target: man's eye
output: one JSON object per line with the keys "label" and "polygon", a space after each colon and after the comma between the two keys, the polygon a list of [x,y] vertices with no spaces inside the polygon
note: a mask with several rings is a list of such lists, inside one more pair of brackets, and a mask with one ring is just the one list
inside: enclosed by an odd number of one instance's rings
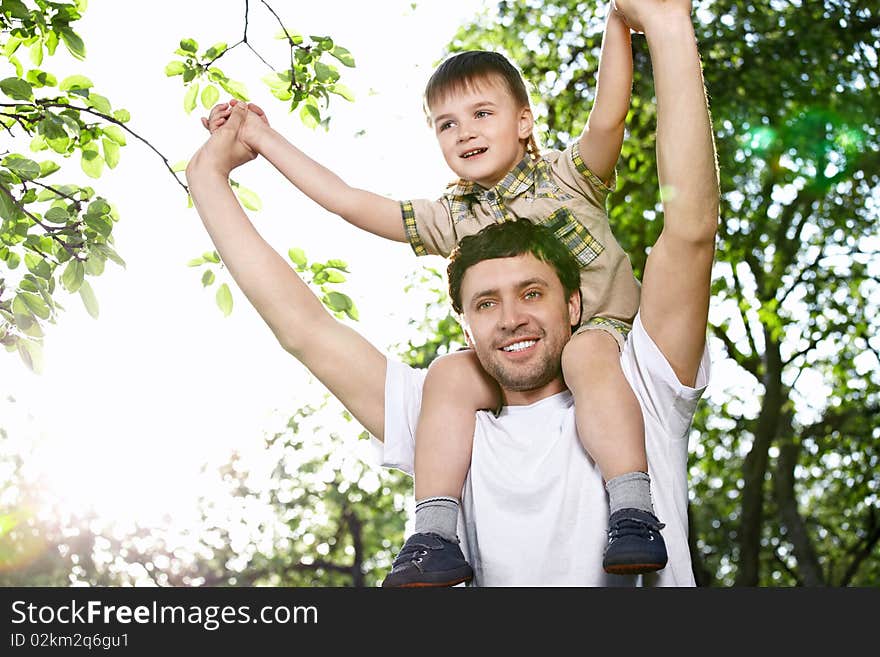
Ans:
{"label": "man's eye", "polygon": [[477,310],[483,310],[491,307],[494,303],[495,302],[491,301],[486,300],[488,301],[483,301],[477,304]]}
{"label": "man's eye", "polygon": [[531,290],[527,292],[524,295],[526,299],[531,299],[538,298],[542,295],[541,294],[538,290]]}

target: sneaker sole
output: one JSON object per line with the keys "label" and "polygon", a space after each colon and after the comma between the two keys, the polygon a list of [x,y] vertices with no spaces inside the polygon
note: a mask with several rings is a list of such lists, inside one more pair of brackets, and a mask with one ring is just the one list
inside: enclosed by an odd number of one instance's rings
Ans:
{"label": "sneaker sole", "polygon": [[666,567],[666,563],[658,564],[657,562],[652,564],[625,564],[603,567],[606,573],[620,575],[643,574],[658,571]]}
{"label": "sneaker sole", "polygon": [[433,582],[429,583],[425,582],[412,583],[408,584],[402,584],[395,587],[389,587],[392,588],[429,588],[452,587],[462,583],[469,583],[474,577],[468,577],[466,578],[461,578],[443,582]]}

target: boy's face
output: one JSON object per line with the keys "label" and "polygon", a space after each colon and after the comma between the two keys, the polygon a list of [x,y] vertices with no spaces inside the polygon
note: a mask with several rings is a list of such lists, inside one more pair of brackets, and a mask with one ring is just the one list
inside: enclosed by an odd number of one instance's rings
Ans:
{"label": "boy's face", "polygon": [[486,188],[496,185],[525,155],[525,141],[533,130],[533,118],[529,108],[519,106],[502,81],[494,77],[476,81],[462,89],[451,91],[430,107],[430,118],[445,160],[452,170],[462,179],[475,182]]}
{"label": "boy's face", "polygon": [[461,299],[468,343],[474,350],[484,370],[497,381],[503,390],[506,405],[528,404],[565,389],[561,373],[561,353],[571,336],[571,326],[579,321],[580,299],[578,294],[567,295],[553,267],[528,253],[520,256],[484,260],[469,267],[462,278]]}

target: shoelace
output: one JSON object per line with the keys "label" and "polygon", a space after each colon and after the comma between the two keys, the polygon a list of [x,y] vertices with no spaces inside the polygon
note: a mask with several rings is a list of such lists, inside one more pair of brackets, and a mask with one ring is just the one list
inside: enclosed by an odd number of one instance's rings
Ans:
{"label": "shoelace", "polygon": [[609,538],[613,540],[620,537],[634,535],[650,536],[652,532],[658,532],[665,527],[665,524],[653,521],[633,518],[624,518],[614,523],[608,530]]}
{"label": "shoelace", "polygon": [[417,557],[428,555],[428,550],[433,549],[433,547],[425,543],[420,543],[416,542],[405,546],[394,561],[392,567],[411,562]]}

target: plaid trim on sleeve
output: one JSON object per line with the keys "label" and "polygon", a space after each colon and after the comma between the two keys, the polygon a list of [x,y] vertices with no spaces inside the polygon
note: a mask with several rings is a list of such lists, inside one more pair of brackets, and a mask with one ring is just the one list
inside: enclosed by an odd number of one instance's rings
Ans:
{"label": "plaid trim on sleeve", "polygon": [[585,163],[582,158],[579,151],[579,142],[575,141],[572,145],[571,150],[571,158],[576,170],[594,185],[610,193],[614,191],[615,177],[612,177],[611,183],[607,184],[603,181],[590,170]]}
{"label": "plaid trim on sleeve", "polygon": [[411,201],[401,201],[400,203],[402,218],[406,236],[414,252],[418,256],[424,256],[429,254],[418,232],[413,205]]}

